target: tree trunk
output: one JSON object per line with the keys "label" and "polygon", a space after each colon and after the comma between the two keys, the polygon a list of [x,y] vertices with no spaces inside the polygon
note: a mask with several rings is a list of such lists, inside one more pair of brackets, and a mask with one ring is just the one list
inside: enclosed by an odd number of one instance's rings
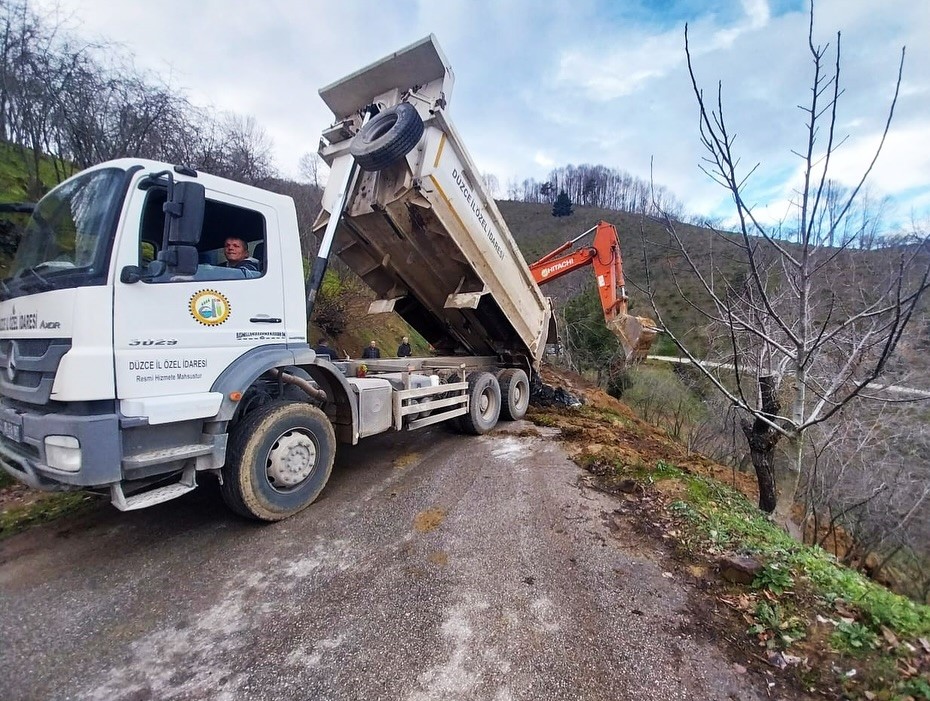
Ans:
{"label": "tree trunk", "polygon": [[[759,508],[766,513],[772,513],[777,506],[778,496],[774,460],[776,446],[782,434],[758,417],[753,422],[743,419],[741,425],[749,446],[751,459],[756,473],[759,490]],[[777,398],[775,376],[763,376],[758,379],[762,403],[762,412],[773,419],[781,409]]]}
{"label": "tree trunk", "polygon": [[776,472],[776,485],[778,496],[778,503],[775,512],[774,521],[790,529],[792,521],[791,514],[800,481],[803,446],[803,440],[801,436],[793,436],[790,441],[789,453],[790,458],[784,461]]}

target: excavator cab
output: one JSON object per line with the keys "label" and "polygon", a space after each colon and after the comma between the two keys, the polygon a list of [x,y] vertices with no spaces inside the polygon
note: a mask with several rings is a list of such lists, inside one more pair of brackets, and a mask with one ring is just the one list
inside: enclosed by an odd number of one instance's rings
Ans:
{"label": "excavator cab", "polygon": [[[541,285],[564,276],[578,269],[589,265],[593,267],[607,327],[619,340],[624,351],[627,364],[639,363],[646,358],[658,331],[656,323],[648,317],[640,317],[629,314],[619,241],[616,229],[612,224],[603,221],[529,265],[530,270],[537,284]],[[572,246],[592,232],[595,232],[593,245],[578,247],[572,251]]]}

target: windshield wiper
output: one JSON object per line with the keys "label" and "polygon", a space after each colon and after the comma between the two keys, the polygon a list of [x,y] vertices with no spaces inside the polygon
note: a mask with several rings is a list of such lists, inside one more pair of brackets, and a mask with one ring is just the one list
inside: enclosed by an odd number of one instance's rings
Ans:
{"label": "windshield wiper", "polygon": [[[18,279],[22,279],[27,274],[32,276],[39,284],[39,291],[46,291],[54,289],[56,286],[40,274],[37,269],[43,267],[45,263],[39,265],[27,268],[20,272],[16,277]],[[25,286],[26,282],[24,279],[23,283]]]}

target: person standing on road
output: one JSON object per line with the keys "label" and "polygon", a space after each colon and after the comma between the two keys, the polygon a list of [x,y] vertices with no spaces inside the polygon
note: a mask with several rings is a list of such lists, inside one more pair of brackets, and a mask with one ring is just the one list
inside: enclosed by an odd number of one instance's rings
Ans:
{"label": "person standing on road", "polygon": [[408,337],[404,336],[401,343],[398,347],[397,352],[397,357],[407,357],[411,356],[412,352]]}
{"label": "person standing on road", "polygon": [[363,359],[376,359],[381,357],[380,349],[378,348],[375,340],[370,341],[369,346],[364,349],[362,356]]}

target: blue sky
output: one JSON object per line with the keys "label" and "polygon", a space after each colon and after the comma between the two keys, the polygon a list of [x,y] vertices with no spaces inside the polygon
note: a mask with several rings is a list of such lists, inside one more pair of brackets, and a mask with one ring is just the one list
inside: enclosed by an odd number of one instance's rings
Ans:
{"label": "blue sky", "polygon": [[[796,106],[809,99],[811,67],[807,46],[808,5],[796,0],[676,0],[539,2],[535,0],[408,0],[404,2],[258,0],[142,3],[110,0],[61,0],[58,4],[77,33],[120,43],[134,55],[137,67],[160,72],[198,104],[254,115],[274,142],[277,166],[286,175],[296,176],[299,155],[313,150],[331,117],[317,94],[318,88],[433,32],[455,70],[456,81],[449,112],[480,170],[495,174],[503,186],[512,178],[544,180],[552,167],[594,162],[649,178],[669,188],[692,213],[726,218],[730,211],[728,195],[699,170],[702,156],[696,109],[685,62],[683,25],[689,23],[693,58],[700,83],[711,94],[722,80],[726,112],[745,164],[761,164],[755,182],[760,213],[767,218],[783,217],[797,178],[798,159],[790,151],[804,148],[804,116]],[[852,185],[867,164],[884,124],[902,45],[908,45],[904,81],[892,131],[870,181],[874,194],[894,197],[897,220],[930,216],[930,10],[927,0],[818,0],[815,10],[815,42],[834,43],[837,30],[842,31],[844,93],[837,132],[849,138],[834,159],[834,177]]]}

